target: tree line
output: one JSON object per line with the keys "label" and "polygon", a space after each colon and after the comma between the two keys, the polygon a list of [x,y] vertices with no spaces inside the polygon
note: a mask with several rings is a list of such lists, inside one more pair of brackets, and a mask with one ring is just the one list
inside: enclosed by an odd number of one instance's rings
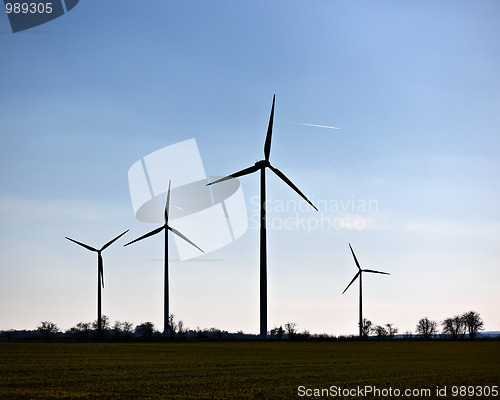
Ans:
{"label": "tree line", "polygon": [[[52,339],[58,336],[68,337],[81,340],[96,339],[122,339],[141,338],[146,340],[156,338],[164,338],[164,335],[156,328],[152,322],[147,321],[135,326],[131,322],[125,321],[115,321],[113,325],[108,316],[104,315],[101,318],[101,328],[99,331],[98,321],[90,322],[81,322],[72,327],[64,332],[54,323],[47,321],[42,321],[35,331],[42,337],[46,339]],[[182,320],[175,321],[175,314],[170,314],[168,321],[168,339],[180,339],[196,337],[197,339],[214,338],[222,339],[223,335],[229,333],[215,328],[205,329],[197,328],[195,331],[185,327]]]}
{"label": "tree line", "polygon": [[[475,339],[480,332],[484,330],[484,322],[478,312],[474,311],[469,311],[462,314],[447,318],[440,323],[427,317],[421,318],[418,322],[416,326],[415,332],[417,336],[426,340],[438,336],[454,339],[464,339],[466,335],[471,339]],[[398,332],[398,328],[394,327],[391,323],[383,325],[374,325],[369,319],[364,319],[362,329],[363,337],[366,338],[370,336],[374,336],[380,339],[390,338],[391,340]],[[408,339],[413,337],[413,332],[407,331],[402,334],[403,338]],[[439,325],[443,328],[439,332]]]}
{"label": "tree line", "polygon": [[[190,329],[185,326],[182,320],[176,321],[175,315],[171,314],[168,321],[169,329],[167,338],[157,329],[152,322],[147,321],[135,326],[129,321],[116,321],[112,324],[107,315],[102,316],[102,329],[100,335],[97,321],[91,322],[80,322],[64,332],[54,323],[49,321],[42,321],[35,331],[8,331],[0,332],[0,336],[9,339],[32,337],[38,337],[49,340],[59,337],[71,338],[77,340],[107,339],[112,340],[129,340],[133,338],[145,340],[161,339],[180,340],[220,340],[243,339],[255,339],[258,335],[246,334],[242,331],[232,333],[216,328],[203,328]],[[476,339],[479,333],[484,330],[484,322],[477,311],[469,311],[446,319],[439,323],[426,317],[420,319],[416,325],[415,332],[407,331],[398,336],[404,339],[420,338],[428,340],[437,337],[457,340],[466,338]],[[333,336],[326,334],[312,334],[306,330],[300,333],[295,322],[288,322],[270,329],[268,338],[272,340],[352,340],[359,339],[358,336]],[[369,320],[364,318],[362,328],[363,338],[394,339],[400,330],[391,323],[376,325]]]}
{"label": "tree line", "polygon": [[[463,339],[467,334],[470,339],[475,339],[479,333],[479,332],[484,330],[484,322],[478,312],[470,311],[463,314],[448,318],[441,322],[442,328],[441,333],[450,337],[453,339]],[[419,320],[416,330],[424,339],[429,339],[438,334],[438,323],[426,317]]]}

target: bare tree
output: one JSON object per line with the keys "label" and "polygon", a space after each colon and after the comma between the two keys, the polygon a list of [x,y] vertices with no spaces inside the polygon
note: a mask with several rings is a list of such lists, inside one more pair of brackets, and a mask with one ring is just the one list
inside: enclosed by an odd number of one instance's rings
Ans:
{"label": "bare tree", "polygon": [[[107,334],[109,331],[111,327],[110,326],[110,320],[108,316],[104,315],[102,315],[101,320],[101,331],[103,334]],[[97,320],[92,323],[92,325],[93,329],[98,331],[99,329],[98,322]]]}
{"label": "bare tree", "polygon": [[403,334],[403,338],[406,339],[411,339],[413,337],[413,333],[410,331],[405,331]]}
{"label": "bare tree", "polygon": [[419,321],[416,327],[416,332],[421,335],[424,339],[430,339],[431,337],[437,333],[437,322],[429,319],[430,318],[425,317],[420,320]]}
{"label": "bare tree", "polygon": [[281,340],[284,335],[285,332],[282,326],[281,325],[278,327],[274,327],[270,332],[271,336],[275,336],[277,339]]}
{"label": "bare tree", "polygon": [[123,333],[125,337],[129,338],[132,336],[133,332],[133,324],[130,322],[126,321],[124,322],[123,322],[121,326],[122,332]]}
{"label": "bare tree", "polygon": [[219,340],[222,340],[224,332],[217,328],[214,327],[210,328],[209,332],[211,336]]}
{"label": "bare tree", "polygon": [[470,339],[474,339],[480,331],[484,330],[484,323],[478,312],[472,311],[464,313],[462,317],[464,321],[465,328],[468,334]]}
{"label": "bare tree", "polygon": [[304,330],[303,332],[299,334],[299,337],[302,339],[308,339],[311,335],[309,331],[308,330]]}
{"label": "bare tree", "polygon": [[70,328],[69,332],[70,334],[81,338],[86,340],[89,336],[91,331],[91,323],[89,322],[80,322],[74,327]]}
{"label": "bare tree", "polygon": [[363,338],[367,338],[372,332],[374,329],[373,325],[371,321],[365,318],[363,320],[362,328],[361,326],[362,336]]}
{"label": "bare tree", "polygon": [[443,328],[442,331],[443,334],[451,335],[452,339],[457,339],[464,336],[465,332],[465,321],[463,315],[457,315],[453,317],[445,319],[442,323]]}
{"label": "bare tree", "polygon": [[285,330],[287,335],[289,339],[294,339],[298,330],[296,328],[297,324],[293,322],[287,322],[285,325]]}
{"label": "bare tree", "polygon": [[137,333],[144,338],[149,339],[153,336],[154,332],[154,324],[151,322],[145,322],[135,327]]}
{"label": "bare tree", "polygon": [[177,324],[177,336],[182,339],[183,338],[185,338],[188,328],[184,328],[184,324],[182,320],[178,320],[180,321]]}
{"label": "bare tree", "polygon": [[197,327],[196,332],[196,336],[197,340],[203,340],[207,339],[206,330],[207,329],[202,329],[199,327]]}
{"label": "bare tree", "polygon": [[60,330],[58,326],[54,323],[47,321],[42,321],[40,325],[36,329],[41,333],[44,338],[49,339],[53,338],[56,334],[60,332]]}
{"label": "bare tree", "polygon": [[388,332],[385,327],[381,326],[382,325],[378,325],[374,327],[374,331],[379,340],[385,339],[388,335]]}
{"label": "bare tree", "polygon": [[169,338],[174,339],[177,327],[177,326],[174,320],[175,315],[174,314],[170,314],[168,320],[168,334]]}
{"label": "bare tree", "polygon": [[386,324],[387,331],[390,338],[393,339],[395,334],[397,334],[398,330],[399,329],[395,327],[394,328],[392,323],[387,323],[389,324]]}
{"label": "bare tree", "polygon": [[113,328],[113,332],[115,337],[118,338],[122,335],[122,323],[118,320],[114,322]]}

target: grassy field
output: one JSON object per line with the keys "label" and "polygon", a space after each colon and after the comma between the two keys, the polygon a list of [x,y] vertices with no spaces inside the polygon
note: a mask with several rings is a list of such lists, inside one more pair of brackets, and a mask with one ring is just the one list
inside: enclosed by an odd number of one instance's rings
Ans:
{"label": "grassy field", "polygon": [[[224,399],[377,398],[364,393],[366,397],[350,396],[315,397],[299,396],[298,388],[303,385],[304,389],[327,389],[333,386],[349,389],[368,386],[386,390],[431,389],[433,398],[445,398],[435,396],[436,386],[447,389],[448,398],[467,398],[462,396],[452,397],[451,392],[453,386],[492,386],[500,384],[500,341],[454,342],[431,341],[427,342],[248,342],[192,343],[0,343],[0,399],[49,398],[54,399]],[[477,396],[468,398],[500,398],[500,396]],[[409,396],[415,399],[425,397]]]}

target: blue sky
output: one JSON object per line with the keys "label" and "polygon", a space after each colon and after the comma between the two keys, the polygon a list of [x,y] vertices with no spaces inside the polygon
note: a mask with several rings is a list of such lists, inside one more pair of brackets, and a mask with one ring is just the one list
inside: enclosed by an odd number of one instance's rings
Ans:
{"label": "blue sky", "polygon": [[[251,165],[261,157],[273,93],[276,103],[271,162],[288,176],[313,202],[375,202],[378,206],[366,211],[282,211],[277,202],[269,204],[269,220],[278,225],[286,218],[358,218],[361,228],[270,229],[268,236],[269,328],[294,320],[300,330],[338,335],[357,333],[357,285],[340,295],[356,272],[348,246],[350,241],[363,267],[391,272],[391,276],[374,275],[364,278],[364,315],[377,324],[394,323],[401,332],[414,329],[418,319],[426,316],[437,321],[472,309],[481,313],[487,330],[500,330],[498,294],[500,290],[499,254],[500,94],[500,5],[496,0],[482,1],[217,1],[147,2],[82,0],[69,14],[30,30],[12,34],[5,12],[0,13],[1,72],[0,77],[0,329],[28,329],[47,319],[65,329],[96,318],[96,256],[63,239],[68,236],[97,247],[129,228],[131,232],[104,253],[103,312],[113,320],[162,323],[162,242],[159,237],[123,249],[122,244],[156,227],[134,219],[126,172],[141,157],[165,146],[195,137],[208,175],[224,175]],[[171,311],[187,325],[258,333],[258,231],[252,228],[255,200],[259,193],[258,175],[241,178],[249,214],[250,229],[235,243],[192,261],[176,262],[175,245],[171,249]],[[267,194],[270,201],[299,201],[295,193],[268,172]],[[338,126],[340,131],[300,125],[291,122]]]}

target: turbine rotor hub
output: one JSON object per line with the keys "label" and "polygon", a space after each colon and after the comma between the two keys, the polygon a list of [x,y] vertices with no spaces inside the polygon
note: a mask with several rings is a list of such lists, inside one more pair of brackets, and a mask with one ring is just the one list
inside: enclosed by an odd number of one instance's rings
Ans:
{"label": "turbine rotor hub", "polygon": [[270,162],[267,160],[260,160],[255,163],[255,166],[261,168],[269,167],[270,166]]}

